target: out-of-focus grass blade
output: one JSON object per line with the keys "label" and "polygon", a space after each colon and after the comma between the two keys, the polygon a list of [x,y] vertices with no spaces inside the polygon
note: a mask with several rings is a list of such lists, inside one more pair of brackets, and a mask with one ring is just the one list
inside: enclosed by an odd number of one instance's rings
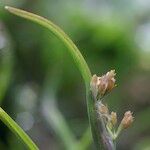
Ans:
{"label": "out-of-focus grass blade", "polygon": [[35,144],[30,138],[19,126],[4,110],[0,107],[0,119],[11,131],[19,137],[28,148],[28,149],[33,150],[39,150],[38,148]]}
{"label": "out-of-focus grass blade", "polygon": [[53,98],[48,97],[46,101],[45,99],[43,102],[43,113],[44,117],[48,123],[53,129],[59,138],[60,138],[64,145],[66,149],[67,150],[77,150],[76,144],[77,144],[74,136],[68,127],[67,123],[66,122],[66,121],[63,116],[59,111],[55,105],[55,102]]}
{"label": "out-of-focus grass blade", "polygon": [[0,104],[1,104],[7,89],[10,82],[12,78],[12,70],[14,61],[13,50],[12,52],[13,48],[12,42],[11,40],[5,29],[5,28],[2,22],[0,22]]}
{"label": "out-of-focus grass blade", "polygon": [[79,141],[79,146],[80,150],[87,150],[92,143],[92,137],[90,127],[88,127],[85,132],[82,136]]}

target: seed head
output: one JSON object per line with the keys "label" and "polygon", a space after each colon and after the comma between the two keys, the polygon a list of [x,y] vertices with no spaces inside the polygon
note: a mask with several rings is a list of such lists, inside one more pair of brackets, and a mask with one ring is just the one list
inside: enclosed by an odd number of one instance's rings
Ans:
{"label": "seed head", "polygon": [[126,111],[128,112],[125,112],[124,116],[121,122],[122,127],[125,129],[127,128],[132,124],[134,117],[132,116],[132,112],[130,111]]}
{"label": "seed head", "polygon": [[95,99],[98,99],[100,96],[100,98],[112,90],[115,86],[115,78],[114,78],[116,74],[115,71],[116,70],[112,70],[108,72],[104,75],[100,77],[97,77],[97,75],[93,75],[92,79],[91,80],[90,87],[91,85],[91,90]]}
{"label": "seed head", "polygon": [[111,112],[111,115],[110,116],[112,124],[115,126],[117,122],[117,116],[116,112]]}

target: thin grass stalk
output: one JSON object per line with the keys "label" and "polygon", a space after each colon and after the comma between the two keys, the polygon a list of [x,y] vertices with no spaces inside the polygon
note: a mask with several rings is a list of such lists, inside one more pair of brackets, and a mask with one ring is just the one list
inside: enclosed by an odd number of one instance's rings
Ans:
{"label": "thin grass stalk", "polygon": [[[12,7],[6,6],[5,8],[10,12],[16,15],[32,21],[48,29],[49,30],[61,40],[67,48],[67,49],[69,53],[73,59],[81,74],[84,80],[85,85],[86,89],[86,97],[88,114],[89,120],[91,127],[93,137],[97,150],[107,149],[107,147],[103,141],[102,139],[103,139],[101,135],[102,131],[99,128],[99,123],[101,126],[101,122],[97,119],[96,111],[95,102],[91,93],[90,87],[91,73],[89,68],[87,64],[79,50],[70,38],[56,25],[50,21],[42,17],[26,11],[18,9]],[[110,150],[109,148],[108,150]]]}
{"label": "thin grass stalk", "polygon": [[19,137],[28,149],[33,150],[39,150],[35,143],[30,139],[30,138],[22,129],[7,113],[0,107],[0,119],[13,133]]}

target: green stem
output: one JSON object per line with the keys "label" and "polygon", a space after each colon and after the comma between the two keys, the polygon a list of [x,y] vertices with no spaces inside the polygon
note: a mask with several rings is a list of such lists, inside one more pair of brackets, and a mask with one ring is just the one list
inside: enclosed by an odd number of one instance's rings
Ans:
{"label": "green stem", "polygon": [[115,135],[114,139],[116,139],[119,135],[123,129],[122,124],[120,124]]}
{"label": "green stem", "polygon": [[78,150],[87,150],[88,149],[92,142],[91,138],[92,139],[91,131],[89,127],[88,127],[85,132],[80,139],[78,143]]}
{"label": "green stem", "polygon": [[12,7],[6,6],[5,8],[10,12],[18,16],[25,18],[34,22],[41,25],[49,30],[61,40],[68,49],[69,54],[70,54],[78,68],[84,80],[86,88],[86,95],[88,114],[90,123],[95,144],[96,144],[97,149],[102,149],[103,145],[100,135],[101,134],[99,131],[98,127],[98,123],[95,110],[95,103],[91,94],[90,87],[91,73],[87,64],[82,55],[76,46],[68,36],[57,26],[50,21],[42,17],[26,11],[18,9]]}
{"label": "green stem", "polygon": [[19,126],[4,110],[0,107],[0,120],[14,133],[19,137],[20,137],[20,138],[27,147],[31,150],[39,150],[37,146],[35,144],[30,138]]}
{"label": "green stem", "polygon": [[97,112],[96,112],[98,120],[98,129],[101,136],[101,141],[103,142],[101,148],[101,149],[110,150],[115,150],[115,147],[113,139],[113,134],[109,128],[106,123],[106,121],[103,114],[100,113],[99,110],[100,105],[103,105],[101,99],[100,101],[96,101],[96,100],[95,98],[96,104],[96,108]]}
{"label": "green stem", "polygon": [[115,139],[114,134],[108,126],[107,124],[106,127],[108,131],[108,132],[112,138],[113,139]]}

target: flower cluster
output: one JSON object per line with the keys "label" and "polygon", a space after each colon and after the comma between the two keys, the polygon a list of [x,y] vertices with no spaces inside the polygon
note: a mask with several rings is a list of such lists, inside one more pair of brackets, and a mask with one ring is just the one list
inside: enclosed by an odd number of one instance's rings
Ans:
{"label": "flower cluster", "polygon": [[115,78],[114,78],[116,74],[115,71],[116,70],[112,70],[108,72],[104,75],[100,77],[96,76],[98,75],[93,75],[91,81],[90,85],[92,93],[95,99],[98,100],[108,93],[109,92],[115,87]]}
{"label": "flower cluster", "polygon": [[98,103],[97,101],[97,112],[100,118],[104,120],[103,121],[108,131],[114,140],[115,139],[116,139],[123,129],[126,129],[132,124],[133,120],[132,112],[130,111],[125,112],[124,116],[118,128],[117,125],[118,121],[117,117],[117,113],[112,111],[113,112],[109,113],[109,110],[107,106],[103,104],[99,101]]}
{"label": "flower cluster", "polygon": [[132,124],[133,120],[132,112],[130,111],[126,111],[128,112],[125,112],[124,116],[121,122],[121,126],[125,129],[127,128]]}
{"label": "flower cluster", "polygon": [[105,126],[106,129],[112,138],[112,139],[116,139],[123,129],[127,129],[132,123],[133,121],[133,117],[131,111],[129,111],[125,112],[124,116],[118,127],[117,128],[118,121],[117,117],[117,113],[112,111],[110,114],[108,107],[106,106],[108,105],[104,105],[101,100],[103,97],[104,96],[111,91],[116,86],[115,81],[115,74],[116,76],[115,70],[111,70],[104,75],[100,77],[96,76],[98,75],[93,75],[91,81],[90,85],[92,94],[95,100],[96,106],[96,111],[98,115],[98,118],[102,121]]}

